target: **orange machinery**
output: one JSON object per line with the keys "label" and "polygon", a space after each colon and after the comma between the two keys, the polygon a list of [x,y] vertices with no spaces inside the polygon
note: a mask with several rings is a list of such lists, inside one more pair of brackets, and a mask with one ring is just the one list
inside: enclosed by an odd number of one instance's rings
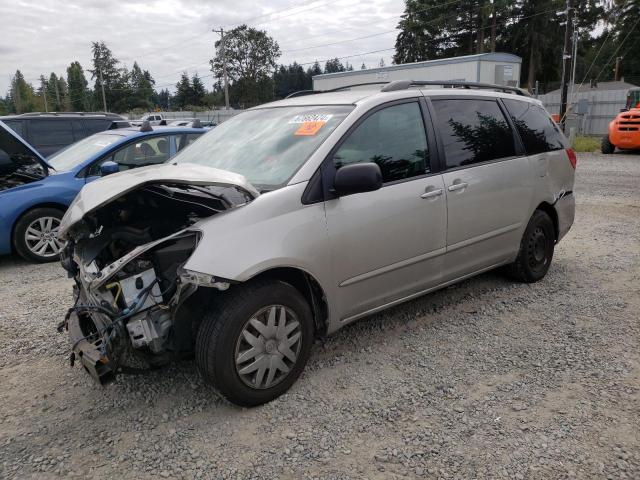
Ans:
{"label": "orange machinery", "polygon": [[633,88],[628,91],[627,98],[626,107],[609,123],[608,134],[603,137],[601,145],[601,151],[606,154],[613,153],[616,148],[628,150],[640,149],[640,88]]}

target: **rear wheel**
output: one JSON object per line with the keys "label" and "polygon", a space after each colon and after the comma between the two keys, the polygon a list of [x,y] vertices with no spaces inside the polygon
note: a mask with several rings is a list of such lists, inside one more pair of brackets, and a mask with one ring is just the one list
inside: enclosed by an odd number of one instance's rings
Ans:
{"label": "rear wheel", "polygon": [[196,363],[203,377],[223,396],[231,402],[241,406],[250,407],[271,401],[287,391],[300,375],[309,357],[313,338],[313,320],[310,308],[303,296],[293,286],[280,281],[270,280],[250,283],[235,287],[230,291],[217,296],[214,307],[205,316],[199,330],[196,342]]}
{"label": "rear wheel", "polygon": [[536,210],[532,216],[529,222],[522,238],[518,255],[515,261],[507,267],[508,274],[513,278],[521,282],[530,283],[536,282],[542,279],[546,274],[550,266],[554,252],[555,238],[555,231],[553,223],[548,214],[540,210]]}
{"label": "rear wheel", "polygon": [[606,135],[602,138],[601,145],[601,150],[603,154],[610,154],[614,153],[615,149],[615,146],[610,142],[609,137],[610,136]]}
{"label": "rear wheel", "polygon": [[62,241],[58,240],[57,236],[63,212],[59,209],[47,207],[36,208],[28,212],[17,221],[14,231],[13,240],[14,247],[17,253],[27,260],[37,262],[50,262],[58,259],[60,251],[64,245]]}

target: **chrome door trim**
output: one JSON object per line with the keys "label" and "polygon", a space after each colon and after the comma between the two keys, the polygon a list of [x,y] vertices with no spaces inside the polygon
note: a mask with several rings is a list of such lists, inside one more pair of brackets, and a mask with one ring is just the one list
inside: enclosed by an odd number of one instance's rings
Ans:
{"label": "chrome door trim", "polygon": [[407,266],[442,255],[446,253],[446,248],[440,248],[424,254],[388,265],[366,273],[355,276],[345,280],[338,285],[339,287],[343,287],[363,281]]}

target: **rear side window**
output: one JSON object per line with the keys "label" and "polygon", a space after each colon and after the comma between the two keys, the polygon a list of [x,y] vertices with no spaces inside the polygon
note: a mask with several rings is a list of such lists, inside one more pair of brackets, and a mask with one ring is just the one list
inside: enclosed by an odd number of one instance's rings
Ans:
{"label": "rear side window", "polygon": [[192,143],[200,137],[200,134],[184,134],[175,136],[176,140],[176,146],[177,152],[181,150]]}
{"label": "rear side window", "polygon": [[526,151],[528,155],[532,155],[549,151],[558,150],[568,148],[568,143],[557,124],[551,118],[544,108],[533,103],[518,100],[504,99],[505,104],[522,140]]}
{"label": "rear side window", "polygon": [[429,172],[429,159],[427,141],[421,111],[418,103],[412,102],[388,107],[374,113],[367,118],[353,131],[336,152],[333,159],[336,169],[349,164],[368,162],[373,162],[379,165],[385,183],[423,175]]}
{"label": "rear side window", "polygon": [[84,124],[85,122],[85,128],[88,136],[108,129],[112,122],[110,120],[100,119],[92,120],[94,119],[85,119]]}
{"label": "rear side window", "polygon": [[454,168],[471,164],[516,156],[513,133],[497,102],[493,100],[471,99],[440,99],[432,101],[435,110],[436,118],[434,123],[439,130],[444,146],[447,168]]}
{"label": "rear side window", "polygon": [[71,121],[67,120],[31,120],[29,127],[29,133],[30,141],[33,145],[42,146],[50,145],[53,146],[65,146],[74,142]]}
{"label": "rear side window", "polygon": [[24,138],[24,133],[23,122],[18,120],[8,120],[3,122],[9,127],[16,133],[23,138]]}

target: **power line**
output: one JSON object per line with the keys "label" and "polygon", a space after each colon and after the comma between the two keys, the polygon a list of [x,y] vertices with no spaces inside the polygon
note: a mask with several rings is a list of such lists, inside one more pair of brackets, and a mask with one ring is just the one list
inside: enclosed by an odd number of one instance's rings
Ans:
{"label": "power line", "polygon": [[[225,25],[222,27],[227,28],[245,24],[249,24],[255,20],[262,18],[297,9],[317,2],[317,0],[313,0],[303,5],[298,5],[294,7],[291,7],[277,11],[264,14],[241,21],[236,23]],[[312,8],[317,8],[327,3],[325,2],[319,6]],[[339,0],[337,0],[328,3],[335,3]]]}
{"label": "power line", "polygon": [[635,21],[635,22],[622,41],[615,50],[609,59],[601,70],[596,78],[596,83],[602,74],[606,69],[612,60],[613,60],[620,49],[624,44],[630,35],[636,27],[640,22],[640,17]]}

